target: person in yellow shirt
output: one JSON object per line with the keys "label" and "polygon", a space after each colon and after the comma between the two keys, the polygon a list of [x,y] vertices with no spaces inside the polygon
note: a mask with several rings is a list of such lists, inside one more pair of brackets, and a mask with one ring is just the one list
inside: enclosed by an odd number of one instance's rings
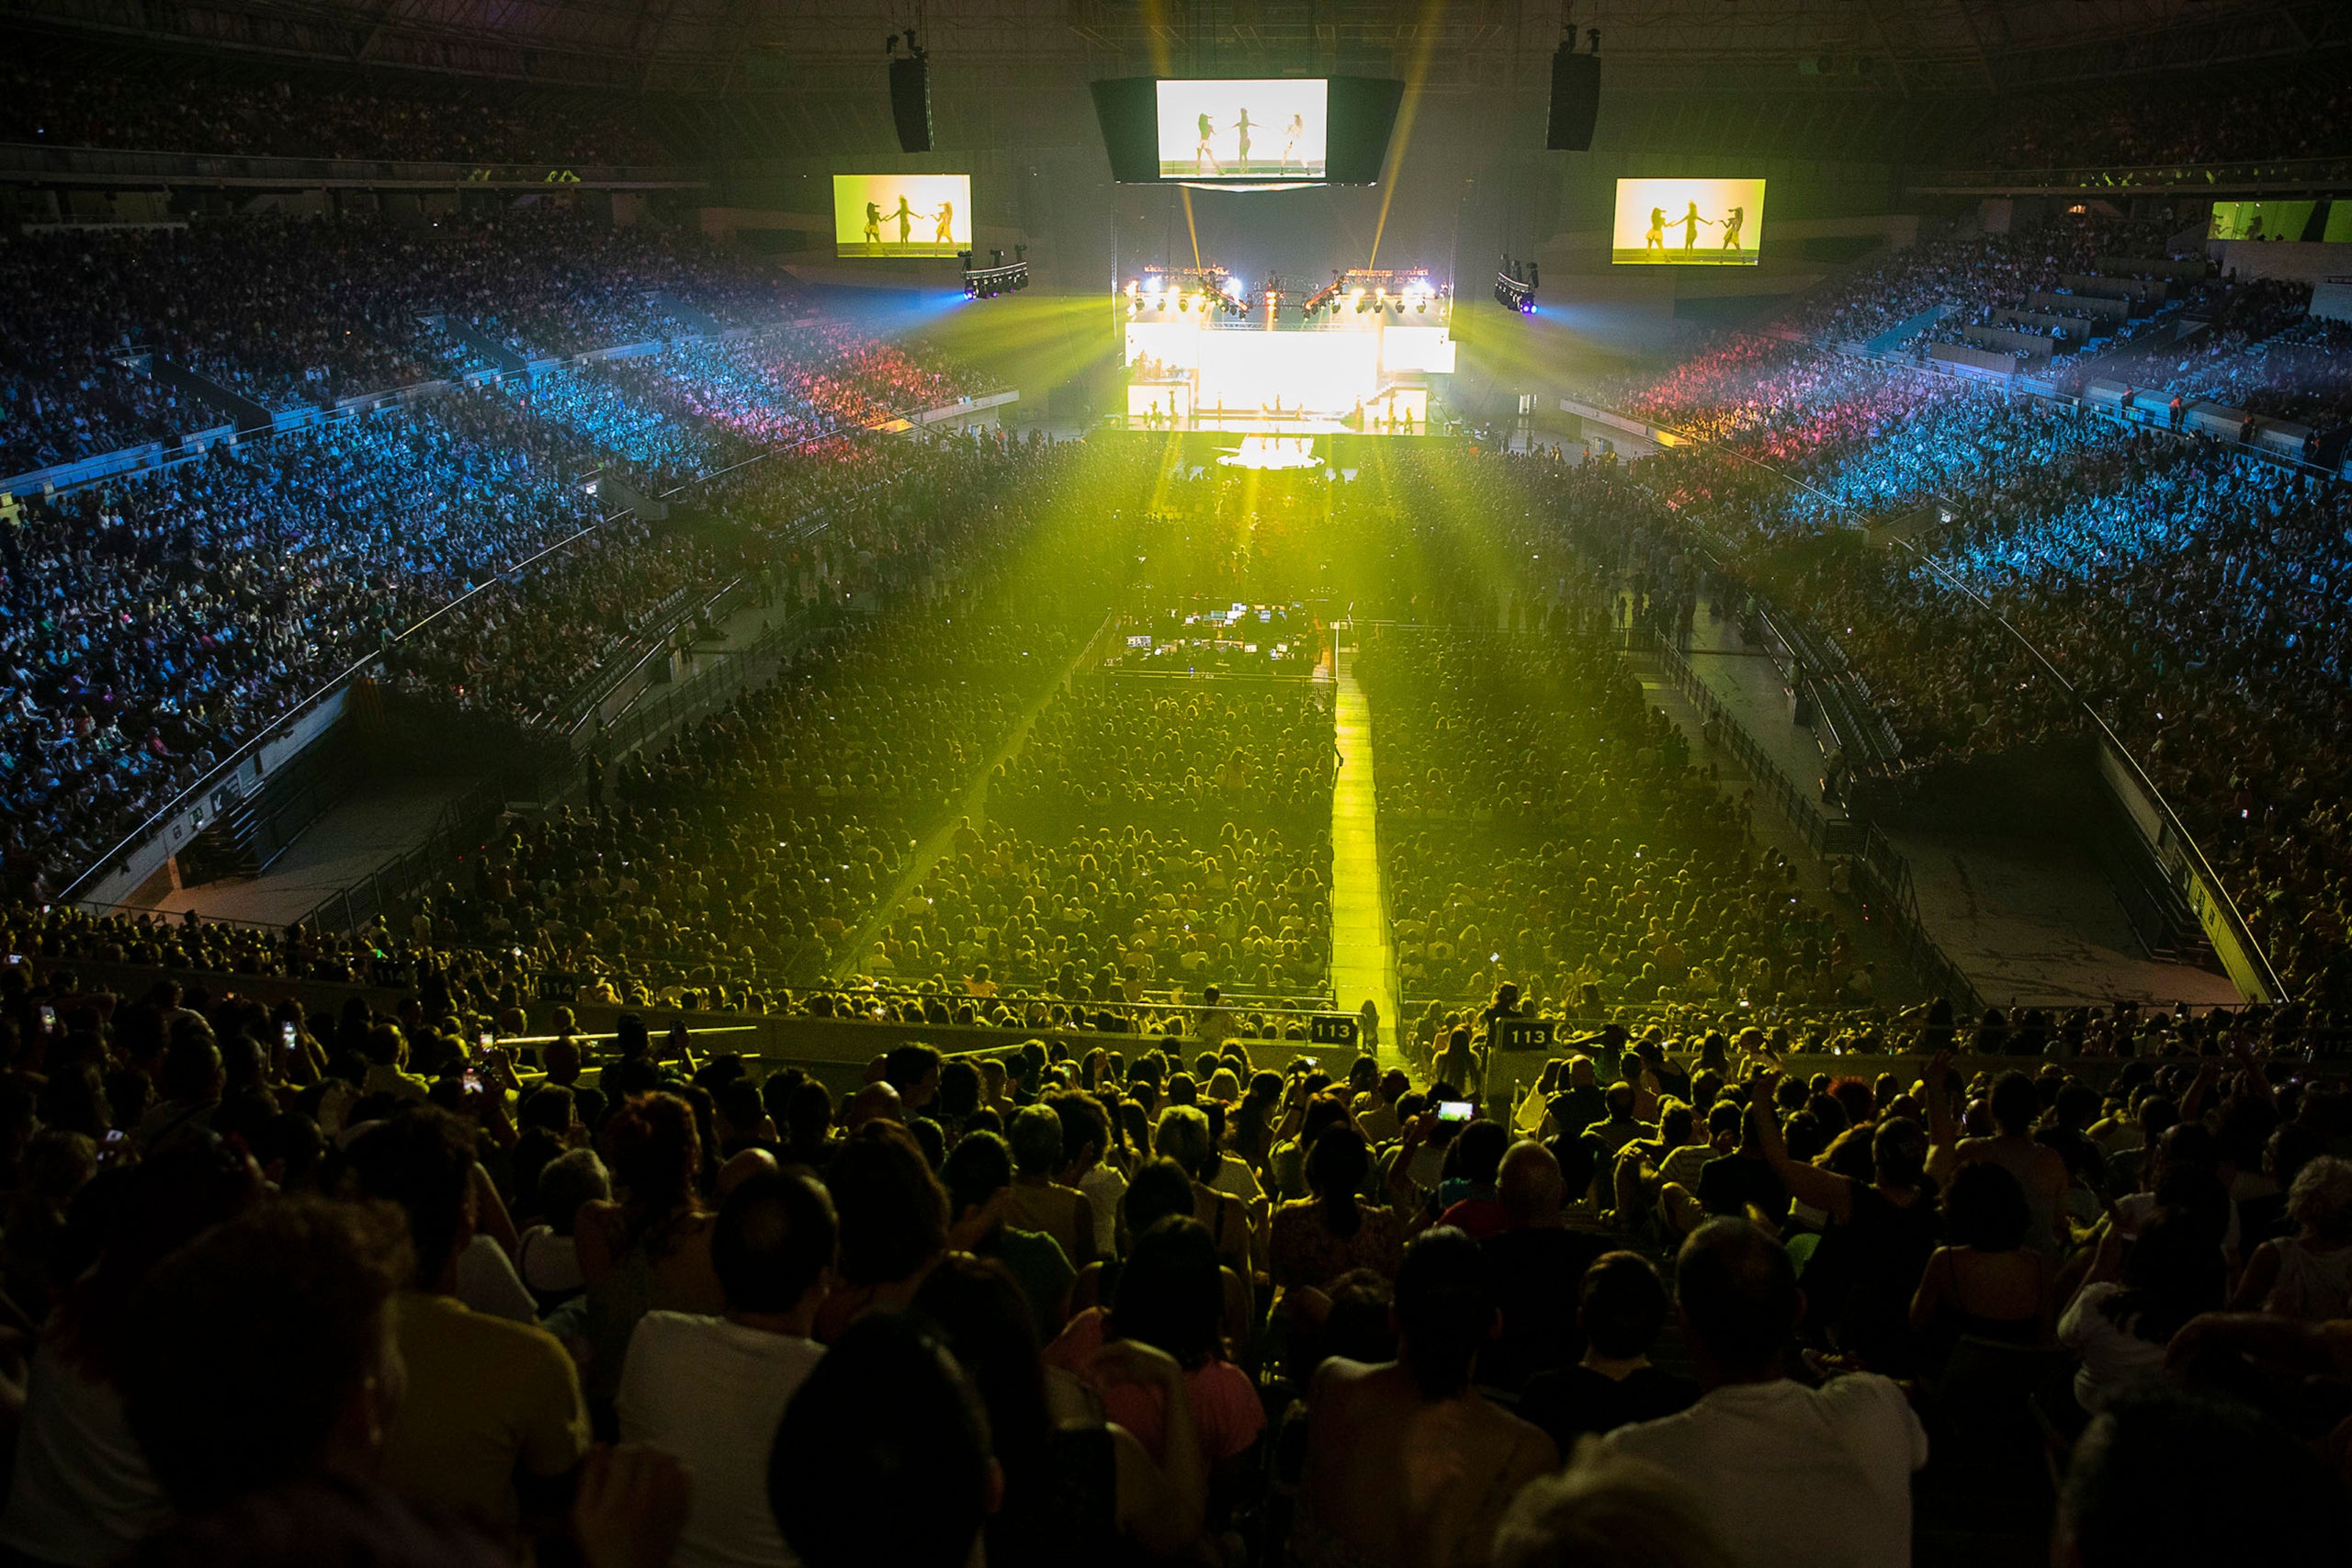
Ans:
{"label": "person in yellow shirt", "polygon": [[406,1370],[406,1392],[384,1433],[379,1476],[389,1487],[420,1504],[457,1512],[511,1540],[525,1526],[525,1493],[544,1494],[550,1506],[561,1488],[548,1484],[571,1472],[590,1450],[590,1422],[577,1371],[560,1342],[539,1327],[474,1314],[454,1296],[457,1262],[474,1233],[474,1146],[461,1122],[442,1111],[424,1108],[402,1112],[356,1139],[349,1153],[364,1195],[396,1204],[406,1215],[416,1270],[396,1299],[396,1337]]}

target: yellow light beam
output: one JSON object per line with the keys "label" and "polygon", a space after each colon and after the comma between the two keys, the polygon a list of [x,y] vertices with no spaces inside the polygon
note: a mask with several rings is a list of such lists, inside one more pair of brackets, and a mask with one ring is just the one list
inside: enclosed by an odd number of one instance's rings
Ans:
{"label": "yellow light beam", "polygon": [[1395,131],[1387,153],[1382,176],[1383,195],[1367,270],[1376,266],[1379,247],[1428,71],[1443,0],[1425,0],[1416,41],[1416,53],[1408,70]]}

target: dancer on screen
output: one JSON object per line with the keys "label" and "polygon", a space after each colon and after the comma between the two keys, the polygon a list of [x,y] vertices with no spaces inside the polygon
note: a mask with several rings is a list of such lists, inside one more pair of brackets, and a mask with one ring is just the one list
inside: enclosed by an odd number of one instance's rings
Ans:
{"label": "dancer on screen", "polygon": [[899,231],[899,243],[902,246],[910,243],[910,232],[912,220],[917,215],[910,207],[904,192],[899,196],[897,207],[888,216],[897,221]]}
{"label": "dancer on screen", "polygon": [[1249,172],[1251,123],[1245,107],[1240,109],[1236,128],[1238,139],[1238,156],[1237,172],[1245,175]]}
{"label": "dancer on screen", "polygon": [[954,209],[952,201],[943,199],[935,212],[935,242],[945,245],[953,243],[952,229]]}
{"label": "dancer on screen", "polygon": [[1290,119],[1284,132],[1285,137],[1280,172],[1286,172],[1294,159],[1296,148],[1305,132],[1303,113],[1295,113]]}
{"label": "dancer on screen", "polygon": [[1715,226],[1714,221],[1700,217],[1694,199],[1689,202],[1685,218],[1678,220],[1687,229],[1683,248],[1687,254],[1695,249],[1696,230],[1700,226]]}
{"label": "dancer on screen", "polygon": [[1195,152],[1195,174],[1199,174],[1201,165],[1204,162],[1220,176],[1224,172],[1210,145],[1216,129],[1209,116],[1204,111],[1197,118],[1198,140]]}
{"label": "dancer on screen", "polygon": [[880,227],[883,216],[877,203],[869,201],[865,204],[864,240],[866,244],[879,246],[881,243]]}
{"label": "dancer on screen", "polygon": [[1720,248],[1736,253],[1742,250],[1740,240],[1741,229],[1744,222],[1744,207],[1733,205],[1723,223],[1724,233]]}
{"label": "dancer on screen", "polygon": [[1645,252],[1657,251],[1662,254],[1665,250],[1663,232],[1666,223],[1662,208],[1653,207],[1645,239]]}

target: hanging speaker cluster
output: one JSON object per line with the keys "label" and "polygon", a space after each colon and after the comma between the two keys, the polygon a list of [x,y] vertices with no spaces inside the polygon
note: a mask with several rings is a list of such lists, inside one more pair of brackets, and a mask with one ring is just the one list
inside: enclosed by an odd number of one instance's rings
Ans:
{"label": "hanging speaker cluster", "polygon": [[1589,151],[1597,114],[1600,75],[1596,32],[1591,52],[1577,52],[1572,36],[1561,43],[1554,57],[1546,141],[1547,151]]}
{"label": "hanging speaker cluster", "polygon": [[[899,152],[929,152],[932,149],[932,60],[920,49],[910,54],[898,54],[889,64],[889,117],[899,127]],[[908,47],[915,47],[915,35],[908,32]]]}

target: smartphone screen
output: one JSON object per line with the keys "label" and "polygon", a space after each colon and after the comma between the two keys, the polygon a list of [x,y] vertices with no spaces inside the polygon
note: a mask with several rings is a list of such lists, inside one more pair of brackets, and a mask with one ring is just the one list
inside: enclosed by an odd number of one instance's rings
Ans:
{"label": "smartphone screen", "polygon": [[1440,1122],[1453,1123],[1466,1122],[1473,1119],[1475,1109],[1471,1101],[1442,1101],[1437,1108],[1437,1116]]}
{"label": "smartphone screen", "polygon": [[481,1093],[482,1088],[478,1072],[469,1066],[463,1070],[462,1078],[463,1092],[469,1095]]}
{"label": "smartphone screen", "polygon": [[296,1047],[298,1037],[297,1026],[289,1021],[281,1026],[281,1046],[285,1052],[291,1054]]}

